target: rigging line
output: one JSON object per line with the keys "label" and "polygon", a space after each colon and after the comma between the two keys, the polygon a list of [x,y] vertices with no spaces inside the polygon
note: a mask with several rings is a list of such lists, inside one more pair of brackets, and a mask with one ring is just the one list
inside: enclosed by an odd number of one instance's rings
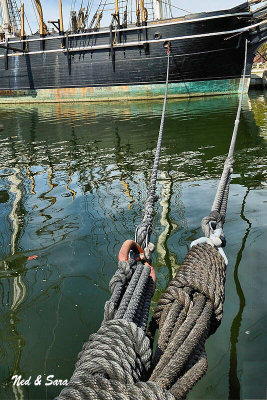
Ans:
{"label": "rigging line", "polygon": [[[103,5],[101,10],[100,10],[101,4],[102,6],[102,0],[101,1],[101,2],[100,2],[95,14],[96,16],[96,14],[101,14],[99,15],[103,14],[104,10],[106,6],[107,0],[105,0],[105,3]],[[95,23],[94,29],[98,28],[98,23],[99,23],[98,19]],[[109,9],[105,10],[108,11],[108,10]],[[92,19],[91,22],[92,24]],[[113,10],[112,8],[111,10]],[[100,11],[100,13],[98,12]],[[102,19],[102,16],[101,17]]]}
{"label": "rigging line", "polygon": [[226,266],[229,263],[223,249],[226,244],[226,242],[223,230],[223,226],[225,221],[230,185],[231,177],[233,170],[234,159],[233,157],[237,135],[240,119],[243,97],[245,86],[247,63],[248,40],[245,38],[245,47],[244,68],[242,82],[241,92],[235,123],[228,155],[225,161],[223,170],[215,196],[213,204],[209,216],[203,218],[201,222],[201,226],[205,236],[196,240],[191,243],[191,248],[199,244],[207,243],[217,249],[223,258]]}
{"label": "rigging line", "polygon": [[90,20],[89,22],[88,20],[87,26],[89,29],[93,28],[93,25],[97,17],[97,15],[99,11],[100,5],[102,4],[102,0],[101,0],[99,4],[98,2],[98,6]]}
{"label": "rigging line", "polygon": [[242,83],[241,94],[239,101],[239,105],[236,119],[234,129],[233,135],[229,151],[228,156],[228,157],[232,157],[234,153],[237,135],[241,112],[242,106],[242,102],[244,93],[245,81],[246,74],[247,58],[248,41],[246,38],[245,51],[245,56],[244,67]]}
{"label": "rigging line", "polygon": [[168,0],[169,6],[169,10],[171,18],[173,18],[172,9],[171,0]]}
{"label": "rigging line", "polygon": [[[28,26],[32,36],[33,32],[31,28],[31,26],[27,17],[27,15],[28,14],[24,13],[25,18]],[[22,5],[22,3],[20,0],[20,5]]]}
{"label": "rigging line", "polygon": [[98,6],[97,11],[98,12],[99,11],[102,4],[102,0],[101,0]]}
{"label": "rigging line", "polygon": [[69,20],[69,29],[71,32],[72,28],[72,16],[71,18],[72,11],[75,11],[76,0],[72,0],[71,6],[71,10]]}
{"label": "rigging line", "polygon": [[166,110],[168,90],[169,76],[170,54],[170,42],[167,45],[167,63],[166,82],[164,100],[159,131],[157,145],[154,159],[154,163],[151,176],[150,184],[143,212],[142,220],[140,224],[136,229],[135,236],[135,242],[139,244],[143,249],[148,247],[148,244],[150,240],[150,236],[152,232],[152,226],[154,215],[154,205],[157,200],[156,191],[156,187],[160,156],[163,132]]}
{"label": "rigging line", "polygon": [[70,8],[69,20],[68,29],[71,30],[71,16],[72,10],[73,0],[72,0]]}
{"label": "rigging line", "polygon": [[[192,12],[185,9],[178,7],[172,4],[171,3],[171,7],[175,8],[181,11],[188,12],[186,13],[190,13]],[[161,0],[161,3],[165,5],[166,5],[170,4],[166,2]]]}
{"label": "rigging line", "polygon": [[28,26],[31,33],[32,36],[33,34],[33,30],[32,32],[31,26],[28,19],[27,15],[25,13],[25,18]]}
{"label": "rigging line", "polygon": [[225,216],[226,212],[229,190],[230,180],[232,172],[233,162],[234,162],[233,158],[240,119],[242,106],[242,102],[244,93],[246,76],[247,59],[248,41],[246,38],[245,43],[245,55],[243,76],[242,80],[241,93],[239,100],[239,103],[232,136],[231,143],[229,149],[228,155],[224,165],[224,168],[219,184],[214,200],[211,211],[216,211],[221,214]]}
{"label": "rigging line", "polygon": [[267,60],[263,54],[262,54],[258,51],[257,50],[257,54],[261,56],[266,62]]}
{"label": "rigging line", "polygon": [[72,11],[74,11],[74,0],[72,0],[71,5],[70,11],[69,22],[69,29],[71,32],[72,25],[72,21],[71,14],[72,16]]}
{"label": "rigging line", "polygon": [[151,0],[152,12],[152,17],[154,21],[155,19],[155,15],[153,3],[153,0]]}
{"label": "rigging line", "polygon": [[129,0],[126,0],[125,6],[123,7],[124,9],[124,13],[122,17],[123,21],[123,24],[127,23],[126,24],[127,27],[128,13]]}
{"label": "rigging line", "polygon": [[[91,0],[88,0],[87,7],[87,14],[89,19],[89,15],[91,14],[93,4],[93,0],[89,1]],[[90,2],[90,6],[89,4]]]}
{"label": "rigging line", "polygon": [[39,21],[38,18],[36,10],[35,5],[33,0],[31,0],[32,5],[35,16],[37,23],[37,25]]}
{"label": "rigging line", "polygon": [[101,3],[99,3],[95,13],[95,15],[99,13],[100,8],[102,4],[102,0],[99,2]]}
{"label": "rigging line", "polygon": [[106,6],[107,0],[105,0],[105,2],[102,8],[101,12],[103,13]]}

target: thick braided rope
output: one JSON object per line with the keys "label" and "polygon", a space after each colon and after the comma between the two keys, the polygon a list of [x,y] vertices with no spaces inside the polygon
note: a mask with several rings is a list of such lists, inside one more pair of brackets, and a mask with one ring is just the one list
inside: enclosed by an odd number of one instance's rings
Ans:
{"label": "thick braided rope", "polygon": [[133,323],[123,320],[111,320],[101,326],[97,333],[91,335],[88,342],[84,346],[78,357],[74,372],[67,387],[63,389],[57,400],[69,399],[82,400],[95,399],[100,400],[113,399],[133,400],[142,399],[174,400],[173,396],[154,383],[145,383],[150,365],[151,353],[150,342],[143,331]]}
{"label": "thick braided rope", "polygon": [[150,326],[150,337],[154,338],[156,329],[159,329],[159,336],[153,364],[153,370],[150,380],[157,383],[165,389],[170,391],[177,399],[183,399],[189,391],[206,372],[207,368],[207,357],[205,351],[205,342],[209,335],[217,329],[222,319],[224,296],[224,287],[226,272],[226,267],[223,259],[218,251],[208,244],[202,244],[193,247],[188,253],[181,267],[162,296],[155,310]]}
{"label": "thick braided rope", "polygon": [[134,323],[124,320],[111,320],[102,325],[98,332],[91,335],[88,342],[83,346],[83,350],[78,354],[78,359],[73,377],[78,376],[85,373],[94,375],[99,374],[125,384],[132,384],[146,378],[147,373],[150,366],[151,350],[149,340],[141,329]]}
{"label": "thick braided rope", "polygon": [[[147,290],[151,284],[146,267],[142,268],[140,264],[134,265],[130,262],[119,262],[119,267],[111,282],[112,297],[105,307],[105,320],[97,333],[92,334],[79,355],[74,372],[67,387],[63,389],[58,398],[59,400],[72,399],[125,399],[147,399],[176,400],[185,398],[188,392],[205,373],[207,369],[207,357],[205,351],[205,341],[210,334],[215,331],[221,320],[224,297],[225,265],[223,259],[217,250],[208,244],[194,246],[188,253],[181,267],[161,298],[155,311],[151,325],[151,337],[155,335],[155,330],[159,327],[159,336],[156,351],[151,370],[151,344],[142,327],[130,320],[135,318],[139,322],[145,319],[144,326],[146,326],[146,317],[142,316],[142,308],[151,298],[149,293],[146,299]],[[119,309],[123,318],[115,318]],[[130,299],[127,306],[125,299]],[[152,373],[149,379],[150,369]]]}
{"label": "thick braided rope", "polygon": [[131,263],[129,259],[129,261],[119,261],[117,270],[111,279],[109,284],[110,290],[112,294],[110,300],[106,302],[104,309],[104,318],[103,322],[113,319],[118,308],[121,302],[122,297],[135,271],[136,267],[135,263]]}
{"label": "thick braided rope", "polygon": [[73,380],[69,383],[68,390],[63,389],[57,400],[175,400],[175,397],[170,393],[164,390],[156,384],[152,382],[139,382],[133,385],[125,385],[113,380],[107,379],[101,376],[95,376],[87,375],[87,376],[75,381]]}
{"label": "thick braided rope", "polygon": [[153,281],[150,275],[151,270],[149,266],[144,265],[140,262],[136,265],[132,260],[127,261],[120,261],[118,264],[118,268],[110,282],[110,287],[112,294],[110,300],[106,302],[105,307],[103,323],[112,319],[125,319],[134,322],[145,331],[146,330],[149,313],[150,304],[153,293]]}
{"label": "thick braided rope", "polygon": [[[105,318],[98,332],[90,336],[89,340],[84,346],[78,357],[74,372],[67,386],[59,395],[58,400],[73,399],[77,400],[100,399],[107,400],[111,399],[134,400],[138,399],[143,400],[176,400],[172,395],[153,382],[147,382],[151,361],[151,351],[150,341],[144,331],[146,327],[150,303],[153,291],[153,282],[150,276],[150,268],[139,263],[135,265],[132,261],[120,261],[117,270],[110,283],[112,294],[111,299],[105,304]],[[117,319],[120,314],[123,319]],[[130,320],[135,320],[135,323]]]}

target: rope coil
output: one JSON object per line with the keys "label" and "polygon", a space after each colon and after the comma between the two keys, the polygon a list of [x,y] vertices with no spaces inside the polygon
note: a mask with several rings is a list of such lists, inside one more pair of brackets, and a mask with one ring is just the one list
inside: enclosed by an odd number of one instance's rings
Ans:
{"label": "rope coil", "polygon": [[[91,335],[88,342],[84,346],[78,357],[74,372],[67,386],[61,392],[57,400],[86,400],[90,399],[103,400],[138,400],[176,400],[173,396],[154,382],[147,382],[151,365],[152,351],[149,338],[145,334],[148,319],[150,303],[154,290],[153,276],[150,265],[144,265],[139,261],[140,255],[136,253],[134,258],[129,257],[131,251],[139,249],[137,243],[126,240],[119,254],[118,268],[110,282],[110,286],[112,294],[110,300],[105,304],[104,319],[99,331]],[[125,261],[119,258],[125,258],[125,248],[130,249]]]}

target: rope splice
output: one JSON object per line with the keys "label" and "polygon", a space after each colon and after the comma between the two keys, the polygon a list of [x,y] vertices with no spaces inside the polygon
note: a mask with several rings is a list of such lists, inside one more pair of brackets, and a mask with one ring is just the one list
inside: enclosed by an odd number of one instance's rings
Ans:
{"label": "rope splice", "polygon": [[245,39],[245,54],[243,75],[242,80],[241,93],[231,141],[228,154],[224,164],[224,168],[219,183],[210,214],[206,217],[202,219],[201,226],[205,236],[196,240],[191,243],[191,247],[201,243],[207,243],[212,246],[216,247],[224,259],[227,266],[228,263],[227,258],[222,248],[225,247],[226,243],[223,227],[225,221],[228,201],[231,176],[233,172],[234,158],[234,153],[236,141],[240,120],[242,106],[242,102],[244,93],[247,64],[248,39]]}
{"label": "rope splice", "polygon": [[151,244],[149,247],[150,238],[152,231],[152,227],[154,215],[154,206],[158,198],[156,195],[156,186],[158,171],[160,156],[162,140],[166,109],[167,101],[168,88],[169,76],[170,52],[170,44],[168,41],[167,46],[167,68],[166,81],[164,101],[163,106],[160,125],[157,144],[152,172],[148,194],[146,199],[143,213],[142,220],[139,226],[137,227],[135,235],[135,240],[143,249],[147,248],[149,253],[153,248],[151,250]]}

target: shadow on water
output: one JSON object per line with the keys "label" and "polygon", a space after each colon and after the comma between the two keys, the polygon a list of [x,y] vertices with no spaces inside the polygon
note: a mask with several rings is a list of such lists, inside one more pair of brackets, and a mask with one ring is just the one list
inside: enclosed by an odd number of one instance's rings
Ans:
{"label": "shadow on water", "polygon": [[243,311],[246,304],[246,300],[239,280],[238,271],[240,263],[242,259],[243,252],[245,248],[248,236],[251,230],[252,224],[245,216],[245,208],[246,202],[250,189],[247,189],[246,193],[243,200],[240,215],[243,221],[248,225],[244,236],[242,240],[242,244],[240,249],[237,255],[236,261],[234,269],[234,281],[236,286],[236,290],[239,298],[239,309],[232,323],[231,330],[230,345],[230,357],[229,380],[229,400],[233,400],[240,399],[240,382],[238,376],[238,367],[237,346],[242,320]]}
{"label": "shadow on water", "polygon": [[[82,105],[49,105],[14,107],[0,107],[0,115],[5,127],[0,137],[0,220],[1,224],[0,241],[0,297],[2,302],[0,342],[0,398],[13,399],[15,390],[11,383],[12,374],[20,374],[24,377],[53,374],[60,378],[68,378],[72,373],[77,354],[89,334],[97,330],[102,320],[104,303],[109,296],[108,283],[116,268],[118,251],[123,241],[134,236],[135,228],[140,221],[150,175],[162,107],[162,102]],[[186,254],[190,242],[200,235],[199,225],[202,216],[206,215],[214,193],[230,140],[238,99],[236,96],[175,102],[171,100],[168,105],[157,192],[160,198],[156,208],[153,240],[157,249],[154,262],[158,275],[158,288],[154,301],[161,294]],[[246,99],[238,142],[233,184],[250,186],[256,180],[262,183],[264,176],[265,139],[261,136],[253,118],[248,99]],[[234,396],[239,392],[237,380],[237,343],[245,298],[240,295],[240,308],[231,331],[231,363],[229,375],[229,385]],[[17,398],[52,399],[60,392],[56,387],[47,387],[43,384],[39,387],[18,387]],[[243,294],[238,281],[238,268],[249,231],[236,259],[235,276],[237,291]],[[39,255],[37,260],[27,260],[30,255]],[[247,193],[242,207],[241,218],[244,212]],[[216,380],[212,393],[216,398]],[[262,127],[260,114],[257,118]]]}

